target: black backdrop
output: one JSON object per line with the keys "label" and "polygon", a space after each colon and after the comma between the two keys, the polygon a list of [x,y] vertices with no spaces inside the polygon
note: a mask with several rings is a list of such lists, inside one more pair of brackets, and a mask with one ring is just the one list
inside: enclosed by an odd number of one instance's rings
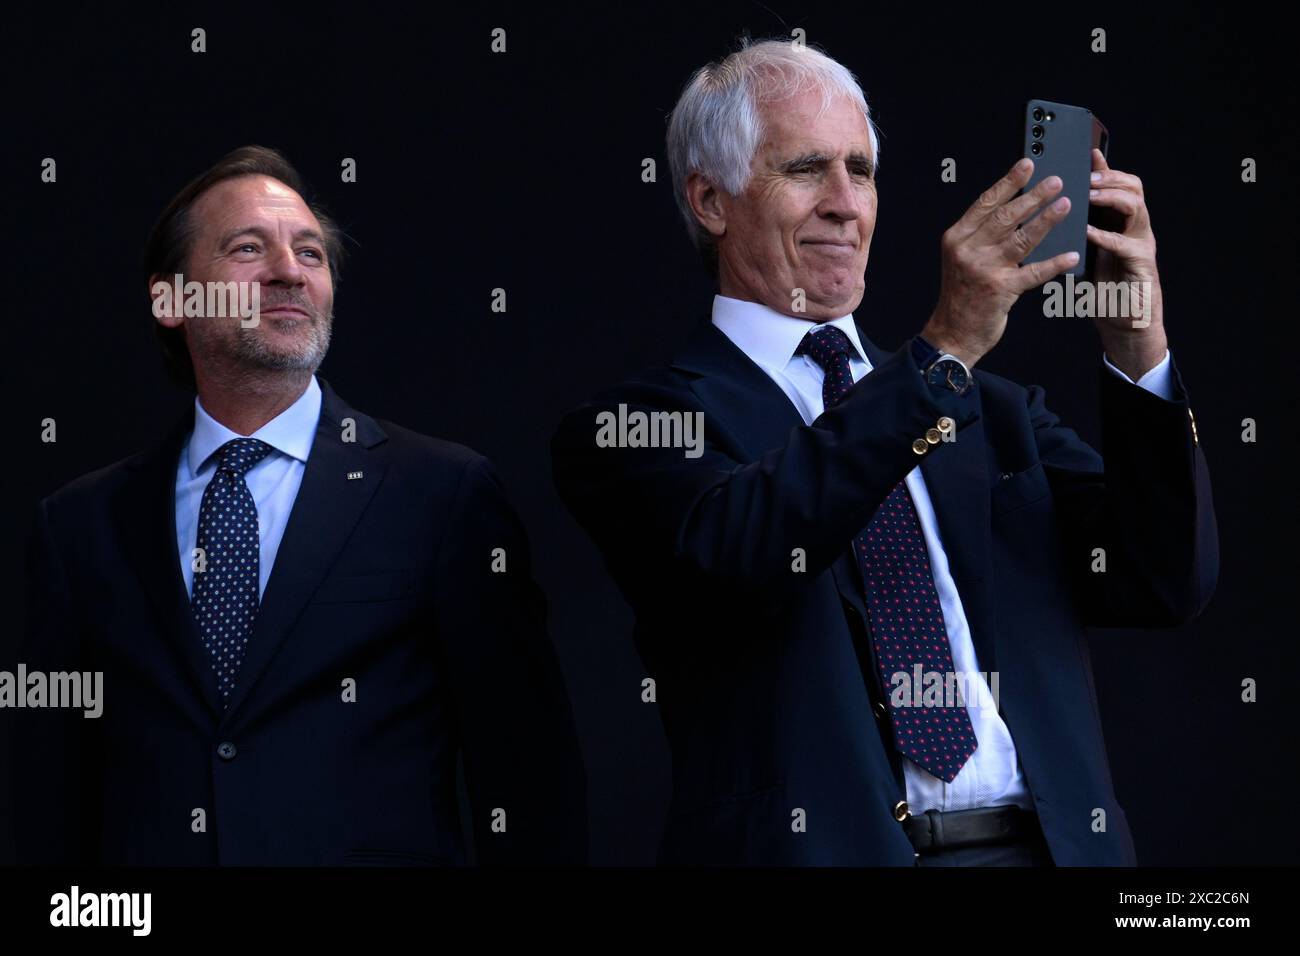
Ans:
{"label": "black backdrop", "polygon": [[[1017,157],[1024,100],[1039,97],[1090,106],[1110,127],[1112,166],[1142,176],[1156,233],[1171,345],[1189,388],[1211,470],[1222,539],[1222,583],[1208,612],[1181,630],[1097,632],[1092,651],[1113,771],[1144,864],[1296,862],[1295,837],[1260,821],[1283,818],[1294,782],[1296,640],[1291,600],[1294,500],[1281,484],[1294,426],[1294,90],[1277,82],[1290,55],[1271,46],[1283,28],[1261,13],[1181,6],[1167,18],[1126,5],[1071,4],[1080,14],[1007,14],[1005,4],[958,12],[770,2],[521,8],[489,3],[425,13],[315,7],[146,11],[26,10],[6,28],[5,332],[4,404],[15,440],[7,447],[0,573],[11,608],[22,609],[22,553],[34,502],[72,478],[154,443],[191,398],[166,383],[152,335],[139,251],[153,218],[180,185],[232,147],[255,142],[284,150],[347,230],[351,257],[338,292],[335,340],[322,372],[348,400],[368,413],[469,445],[493,458],[528,525],[581,733],[590,783],[593,864],[652,863],[670,785],[667,753],[654,706],[640,701],[641,666],[630,640],[631,615],[551,486],[547,442],[559,415],[603,385],[666,358],[709,307],[713,287],[696,261],[673,203],[664,148],[665,117],[691,70],[731,50],[740,34],[786,36],[796,27],[859,75],[882,133],[879,216],[860,314],[876,342],[894,348],[923,325],[937,293],[939,235]],[[1045,319],[1023,300],[987,369],[1047,387],[1050,406],[1092,443],[1099,440],[1095,395],[1099,345],[1087,319]],[[0,630],[0,666],[11,667],[22,611]],[[9,775],[9,724],[0,711],[0,775]],[[9,858],[7,799],[0,798],[0,863]],[[206,28],[208,53],[190,53],[190,29]],[[1091,28],[1106,29],[1108,53],[1089,52]],[[1241,703],[1240,682],[1259,680],[1259,703]],[[59,442],[42,444],[39,422],[56,418]],[[940,182],[942,158],[957,159],[958,183]],[[57,159],[57,184],[40,182],[42,158]],[[340,182],[342,158],[357,159],[358,182]],[[1259,182],[1241,182],[1242,158],[1257,159]],[[506,29],[507,53],[490,52],[492,28]],[[1240,440],[1245,417],[1257,419],[1258,442]],[[493,288],[506,289],[507,312],[490,311]],[[657,160],[658,182],[641,182],[645,157]]]}

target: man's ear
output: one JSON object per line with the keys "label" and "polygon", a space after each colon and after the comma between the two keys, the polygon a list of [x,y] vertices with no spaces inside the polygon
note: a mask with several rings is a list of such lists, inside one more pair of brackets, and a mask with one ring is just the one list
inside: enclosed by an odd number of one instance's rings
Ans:
{"label": "man's ear", "polygon": [[149,293],[152,303],[152,309],[155,319],[162,325],[169,328],[177,328],[183,325],[184,318],[183,302],[175,301],[174,277],[165,277],[160,274],[153,274],[149,280]]}
{"label": "man's ear", "polygon": [[696,219],[715,239],[720,239],[726,234],[726,212],[723,206],[721,192],[700,172],[690,172],[687,177],[685,185],[685,193]]}

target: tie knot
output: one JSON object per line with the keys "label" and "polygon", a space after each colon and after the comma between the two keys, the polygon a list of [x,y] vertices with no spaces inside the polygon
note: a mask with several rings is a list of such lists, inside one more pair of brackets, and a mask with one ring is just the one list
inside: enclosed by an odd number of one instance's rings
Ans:
{"label": "tie knot", "polygon": [[240,477],[270,453],[272,449],[267,443],[251,438],[238,438],[229,441],[222,445],[218,451],[221,457],[218,466],[218,472],[227,472]]}
{"label": "tie knot", "polygon": [[808,354],[824,371],[828,372],[842,364],[852,353],[852,345],[848,336],[839,328],[831,325],[827,325],[813,330],[807,333],[797,349],[796,354]]}

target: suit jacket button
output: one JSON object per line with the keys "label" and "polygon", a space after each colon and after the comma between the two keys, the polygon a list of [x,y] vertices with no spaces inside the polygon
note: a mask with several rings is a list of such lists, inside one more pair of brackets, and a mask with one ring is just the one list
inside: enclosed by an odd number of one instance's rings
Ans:
{"label": "suit jacket button", "polygon": [[900,801],[893,806],[893,815],[896,820],[901,823],[908,819],[911,815],[910,810],[906,801]]}
{"label": "suit jacket button", "polygon": [[912,444],[912,450],[918,455],[924,455],[929,449],[929,444],[923,439],[916,439]]}
{"label": "suit jacket button", "polygon": [[217,746],[217,753],[223,760],[233,760],[237,753],[237,749],[233,743],[229,742],[223,742]]}
{"label": "suit jacket button", "polygon": [[887,707],[883,701],[877,701],[873,706],[874,713],[877,718],[883,720],[887,718],[889,712]]}
{"label": "suit jacket button", "polygon": [[947,432],[951,430],[955,427],[955,423],[952,418],[945,416],[939,419],[937,423],[938,429],[942,432]]}
{"label": "suit jacket button", "polygon": [[943,432],[936,428],[929,428],[925,435],[925,439],[930,445],[938,444],[942,439]]}

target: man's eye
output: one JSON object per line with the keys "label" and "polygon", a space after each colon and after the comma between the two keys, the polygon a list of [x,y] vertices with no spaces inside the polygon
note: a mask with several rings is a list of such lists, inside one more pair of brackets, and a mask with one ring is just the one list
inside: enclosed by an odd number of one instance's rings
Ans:
{"label": "man's eye", "polygon": [[254,252],[256,251],[256,246],[250,243],[246,243],[235,247],[234,251],[237,252],[249,251]]}
{"label": "man's eye", "polygon": [[323,258],[318,250],[312,249],[304,249],[303,252],[310,254],[314,256],[319,259]]}

